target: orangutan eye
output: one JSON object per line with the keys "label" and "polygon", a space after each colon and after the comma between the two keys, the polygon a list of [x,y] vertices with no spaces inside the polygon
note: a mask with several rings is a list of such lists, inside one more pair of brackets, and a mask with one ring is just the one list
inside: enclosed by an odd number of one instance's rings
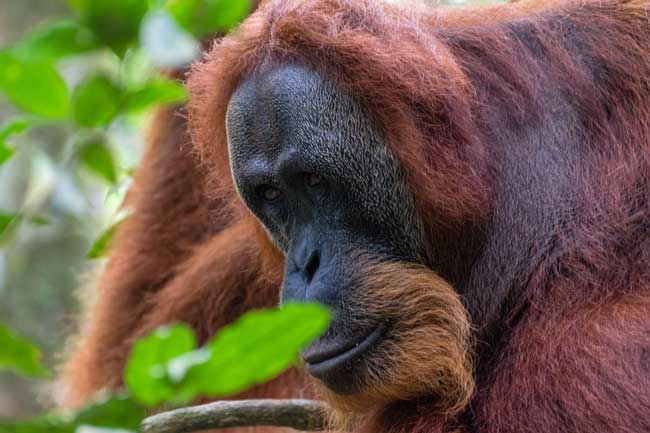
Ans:
{"label": "orangutan eye", "polygon": [[306,185],[312,188],[317,187],[323,184],[323,178],[321,175],[314,173],[307,173],[306,176]]}
{"label": "orangutan eye", "polygon": [[276,188],[269,185],[263,185],[258,188],[258,193],[261,198],[268,202],[272,202],[275,201],[281,197],[281,193],[280,190]]}

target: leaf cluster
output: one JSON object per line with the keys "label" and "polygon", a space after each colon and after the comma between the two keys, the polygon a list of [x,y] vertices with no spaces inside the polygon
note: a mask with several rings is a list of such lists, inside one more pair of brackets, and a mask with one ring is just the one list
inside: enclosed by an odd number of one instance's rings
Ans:
{"label": "leaf cluster", "polygon": [[[60,414],[48,414],[29,420],[0,420],[0,433],[75,433],[114,430],[121,432],[137,431],[148,407],[186,404],[199,397],[222,397],[235,394],[255,385],[269,380],[297,362],[300,350],[321,334],[328,327],[329,311],[318,304],[289,304],[278,308],[248,312],[233,324],[223,328],[203,346],[198,347],[196,336],[190,328],[182,323],[160,327],[136,342],[129,357],[125,371],[126,390],[114,395],[100,395],[89,405],[74,413]],[[0,324],[0,369],[7,369],[33,377],[47,377],[48,373],[39,361],[39,351],[31,344]]]}
{"label": "leaf cluster", "polygon": [[[45,126],[63,128],[74,146],[73,159],[79,167],[112,187],[128,180],[133,169],[121,167],[107,131],[116,119],[140,115],[161,104],[176,104],[184,102],[188,96],[183,84],[160,73],[160,67],[183,68],[200,54],[200,38],[227,31],[240,22],[251,10],[250,0],[67,0],[71,17],[33,30],[12,46],[0,47],[0,96],[9,101],[21,115],[0,126],[0,168],[14,157],[17,150],[13,137],[32,129]],[[82,62],[94,56],[110,58],[111,68],[90,68],[79,77],[66,77],[64,65],[72,61]],[[5,211],[14,222],[22,222],[18,211]],[[98,257],[98,251],[95,247],[89,256]],[[6,230],[0,224],[0,239]]]}

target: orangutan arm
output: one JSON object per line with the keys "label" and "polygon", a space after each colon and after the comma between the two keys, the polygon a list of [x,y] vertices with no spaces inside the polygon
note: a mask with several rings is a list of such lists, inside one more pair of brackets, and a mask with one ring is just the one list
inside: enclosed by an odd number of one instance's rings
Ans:
{"label": "orangutan arm", "polygon": [[643,295],[629,297],[623,300],[609,300],[587,307],[556,306],[554,313],[531,314],[515,333],[507,349],[497,362],[487,383],[478,384],[489,391],[479,395],[473,404],[477,421],[476,430],[484,432],[533,432],[544,433],[567,432],[577,433],[600,432],[640,432],[650,430],[650,374],[649,370],[650,336],[647,331],[647,319],[650,308],[650,297]]}

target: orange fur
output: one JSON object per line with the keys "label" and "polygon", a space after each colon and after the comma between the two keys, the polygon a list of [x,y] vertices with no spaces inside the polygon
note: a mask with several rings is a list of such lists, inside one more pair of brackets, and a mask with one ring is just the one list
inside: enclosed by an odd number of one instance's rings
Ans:
{"label": "orange fur", "polygon": [[430,415],[446,419],[452,417],[465,407],[474,390],[471,335],[469,318],[456,292],[446,281],[424,267],[402,262],[382,262],[370,259],[362,259],[363,271],[360,277],[359,297],[350,301],[353,309],[366,312],[371,323],[390,321],[389,331],[383,340],[364,361],[368,379],[366,387],[358,393],[350,395],[337,395],[320,386],[320,393],[330,404],[334,411],[332,415],[334,425],[352,426],[371,412],[380,412],[388,405],[397,401],[406,401],[423,397],[432,397],[435,402],[429,407]]}

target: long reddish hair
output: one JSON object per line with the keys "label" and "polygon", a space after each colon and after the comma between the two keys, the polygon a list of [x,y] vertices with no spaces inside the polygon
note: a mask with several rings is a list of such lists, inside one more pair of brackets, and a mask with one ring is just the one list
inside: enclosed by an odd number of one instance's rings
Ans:
{"label": "long reddish hair", "polygon": [[225,129],[225,114],[230,96],[240,81],[246,77],[277,65],[291,62],[309,66],[324,74],[361,100],[383,132],[394,153],[404,165],[421,211],[428,221],[435,217],[445,221],[475,218],[485,213],[488,199],[485,175],[475,169],[486,165],[476,162],[484,157],[484,151],[475,128],[470,103],[472,89],[460,66],[447,47],[428,32],[426,20],[375,1],[332,1],[267,1],[230,36],[218,42],[204,60],[193,68],[188,83],[192,96],[189,108],[189,123],[195,148],[208,173],[215,191],[232,193]]}

